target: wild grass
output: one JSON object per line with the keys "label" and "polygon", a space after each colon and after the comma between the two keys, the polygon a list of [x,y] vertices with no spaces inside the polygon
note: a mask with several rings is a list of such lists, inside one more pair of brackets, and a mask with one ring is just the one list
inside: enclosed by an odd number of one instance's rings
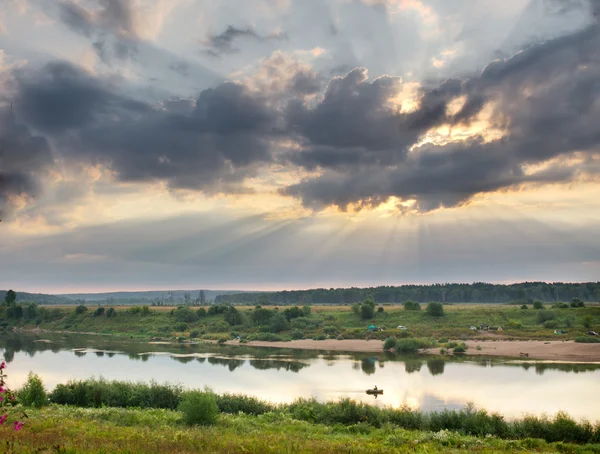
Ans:
{"label": "wild grass", "polygon": [[[181,409],[188,423],[214,424],[217,420],[217,414],[244,414],[256,416],[277,415],[309,423],[335,427],[340,425],[349,427],[359,425],[364,428],[380,428],[389,427],[430,432],[447,430],[468,436],[493,436],[505,439],[539,438],[553,443],[559,441],[580,444],[600,443],[600,425],[587,422],[577,422],[564,413],[558,413],[555,417],[529,416],[521,420],[507,421],[500,415],[469,407],[462,410],[446,410],[441,412],[425,413],[405,407],[399,408],[377,407],[348,399],[325,403],[312,399],[299,399],[290,404],[275,405],[249,396],[228,394],[217,395],[207,391],[183,391],[175,385],[166,385],[87,380],[58,386],[50,395],[52,403],[92,408],[113,407],[134,407],[164,409]],[[148,398],[160,388],[171,397],[161,400]]]}
{"label": "wild grass", "polygon": [[[426,453],[467,452],[489,453],[496,452],[542,452],[587,453],[600,452],[598,443],[575,444],[564,441],[550,443],[538,438],[525,437],[521,439],[507,440],[482,432],[482,436],[467,435],[455,430],[424,431],[418,428],[424,425],[418,413],[397,413],[397,424],[390,423],[377,426],[363,422],[353,423],[358,416],[375,416],[350,406],[337,410],[335,418],[348,423],[320,424],[297,419],[285,412],[270,412],[257,416],[238,414],[221,414],[213,426],[186,427],[182,412],[167,410],[116,409],[112,408],[83,409],[53,405],[40,410],[31,410],[26,428],[17,433],[8,428],[0,427],[0,451],[19,453],[106,453],[110,452],[129,453],[190,453],[194,452],[231,453],[249,452],[272,453],[357,453],[418,452]],[[471,421],[478,421],[476,414]]]}

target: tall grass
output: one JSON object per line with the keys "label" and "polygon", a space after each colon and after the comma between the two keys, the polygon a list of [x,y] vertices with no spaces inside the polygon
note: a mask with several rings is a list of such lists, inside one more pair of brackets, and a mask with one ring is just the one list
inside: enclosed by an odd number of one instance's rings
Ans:
{"label": "tall grass", "polygon": [[[205,423],[212,421],[215,405],[218,413],[261,415],[278,415],[312,423],[335,427],[339,425],[351,427],[368,426],[377,428],[389,426],[405,429],[436,432],[447,430],[464,435],[481,436],[493,436],[505,439],[541,439],[551,442],[561,441],[580,444],[591,443],[600,443],[600,424],[593,425],[588,422],[577,422],[564,413],[559,413],[554,417],[528,416],[521,420],[507,421],[500,415],[468,407],[458,411],[454,410],[426,413],[406,407],[396,408],[381,408],[348,399],[332,402],[323,403],[313,399],[298,399],[290,404],[275,405],[250,396],[229,394],[218,395],[199,391],[183,391],[179,386],[122,382],[110,382],[102,380],[86,380],[57,386],[49,398],[54,403],[85,407],[132,407],[173,409],[180,408],[186,415],[190,424]],[[206,421],[202,419],[204,414],[208,415]],[[180,406],[187,400],[187,405]]]}

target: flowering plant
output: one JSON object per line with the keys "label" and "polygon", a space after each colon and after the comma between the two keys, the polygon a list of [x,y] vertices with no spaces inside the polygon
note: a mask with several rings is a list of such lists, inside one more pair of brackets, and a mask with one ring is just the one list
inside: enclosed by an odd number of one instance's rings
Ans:
{"label": "flowering plant", "polygon": [[[3,360],[0,364],[0,425],[2,425],[9,420],[9,409],[12,409],[17,403],[15,393],[6,387],[5,378],[8,376],[5,374],[6,364]],[[23,422],[15,418],[13,422],[13,427],[16,432],[22,429]],[[28,417],[24,412],[21,416]]]}

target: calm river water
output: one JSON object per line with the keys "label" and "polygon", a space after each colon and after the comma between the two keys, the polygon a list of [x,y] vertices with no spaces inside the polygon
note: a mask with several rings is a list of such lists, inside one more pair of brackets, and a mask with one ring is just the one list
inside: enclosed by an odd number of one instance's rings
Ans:
{"label": "calm river water", "polygon": [[[500,413],[508,418],[520,417],[526,414],[554,414],[561,409],[578,419],[600,420],[600,408],[596,400],[600,392],[600,365],[588,365],[527,363],[466,357],[457,361],[435,357],[409,357],[390,354],[344,354],[324,352],[208,345],[158,344],[98,336],[9,334],[3,333],[0,337],[0,357],[8,362],[9,387],[17,388],[25,382],[29,371],[40,374],[48,390],[71,379],[97,378],[178,383],[191,388],[211,387],[215,392],[243,393],[274,402],[290,402],[299,397],[314,397],[323,401],[348,397],[381,406],[408,406],[426,411],[463,408],[470,401],[478,408]],[[385,392],[377,400],[365,394],[365,390],[376,385]]]}

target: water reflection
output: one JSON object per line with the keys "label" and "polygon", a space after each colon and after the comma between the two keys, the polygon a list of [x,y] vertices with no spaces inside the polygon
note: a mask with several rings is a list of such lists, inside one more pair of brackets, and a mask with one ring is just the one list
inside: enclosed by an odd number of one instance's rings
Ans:
{"label": "water reflection", "polygon": [[[350,397],[377,405],[407,406],[429,410],[464,407],[471,400],[477,407],[499,412],[509,417],[517,417],[526,412],[552,414],[563,409],[578,418],[600,419],[600,410],[589,404],[589,396],[600,392],[600,365],[594,365],[508,361],[486,358],[408,357],[385,353],[341,353],[225,346],[209,344],[149,343],[100,336],[7,334],[0,338],[0,354],[10,365],[11,386],[19,387],[24,382],[30,370],[40,374],[49,388],[72,379],[103,376],[108,379],[172,382],[195,388],[209,386],[218,392],[246,393],[277,402],[288,402],[298,397],[315,397],[321,400],[333,400],[343,397]],[[376,384],[385,393],[376,400],[364,392]]]}

